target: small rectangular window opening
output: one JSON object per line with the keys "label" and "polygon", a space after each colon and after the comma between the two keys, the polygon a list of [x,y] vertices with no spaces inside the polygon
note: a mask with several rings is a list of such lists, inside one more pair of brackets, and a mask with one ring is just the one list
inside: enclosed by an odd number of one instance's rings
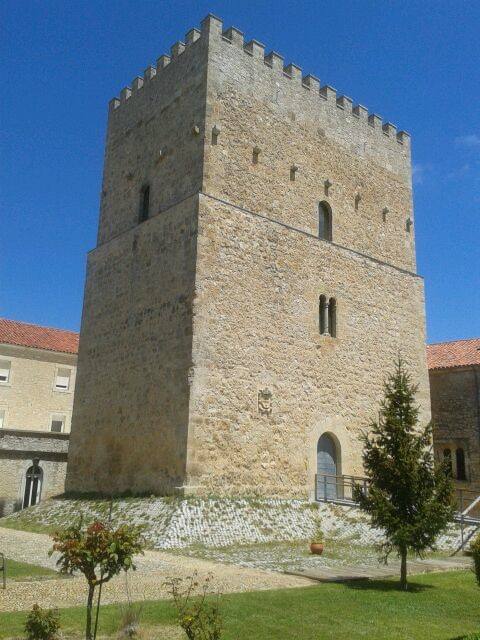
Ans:
{"label": "small rectangular window opening", "polygon": [[70,379],[71,371],[68,369],[58,369],[55,380],[55,388],[59,390],[68,390],[70,386]]}
{"label": "small rectangular window opening", "polygon": [[466,473],[465,454],[463,448],[456,448],[456,462],[457,476],[457,480],[463,481],[467,480]]}
{"label": "small rectangular window opening", "polygon": [[3,428],[5,421],[5,409],[0,409],[0,429]]}
{"label": "small rectangular window opening", "polygon": [[142,188],[141,193],[139,222],[143,222],[149,219],[150,196],[150,188],[148,184]]}
{"label": "small rectangular window opening", "polygon": [[8,383],[10,379],[11,363],[10,361],[4,360],[0,360],[0,382]]}
{"label": "small rectangular window opening", "polygon": [[51,424],[51,432],[56,433],[61,433],[64,431],[66,418],[65,417],[65,416],[60,415],[56,415],[52,417]]}
{"label": "small rectangular window opening", "polygon": [[212,145],[217,145],[218,143],[218,137],[220,132],[220,128],[216,125],[212,128],[212,136],[211,141]]}

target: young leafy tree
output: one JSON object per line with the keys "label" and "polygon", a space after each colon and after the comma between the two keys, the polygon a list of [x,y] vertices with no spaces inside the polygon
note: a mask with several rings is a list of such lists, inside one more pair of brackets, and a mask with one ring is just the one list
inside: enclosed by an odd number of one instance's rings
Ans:
{"label": "young leafy tree", "polygon": [[70,574],[79,571],[85,576],[88,585],[86,631],[86,640],[92,640],[92,613],[94,596],[96,587],[107,582],[122,571],[135,570],[132,557],[143,550],[143,541],[140,527],[125,525],[115,529],[100,521],[95,521],[85,529],[81,521],[55,533],[53,537],[54,544],[50,554],[54,552],[61,553],[57,563],[61,573]]}
{"label": "young leafy tree", "polygon": [[371,516],[372,524],[384,530],[385,541],[382,545],[385,562],[392,551],[396,551],[401,559],[401,570],[400,583],[402,589],[407,590],[407,555],[410,550],[421,556],[425,550],[433,548],[437,537],[452,519],[454,514],[454,494],[452,482],[444,467],[435,467],[432,451],[432,428],[430,424],[422,428],[418,424],[419,409],[415,403],[415,395],[418,387],[412,384],[410,375],[400,357],[393,373],[389,375],[384,387],[384,398],[381,404],[379,419],[370,425],[370,432],[363,436],[364,449],[363,460],[365,471],[370,482],[367,494],[363,493],[361,487],[355,488],[355,498],[363,509]]}

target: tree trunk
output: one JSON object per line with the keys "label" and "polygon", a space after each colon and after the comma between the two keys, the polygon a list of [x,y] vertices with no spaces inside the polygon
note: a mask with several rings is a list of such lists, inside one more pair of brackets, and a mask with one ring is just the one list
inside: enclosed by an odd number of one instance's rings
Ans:
{"label": "tree trunk", "polygon": [[408,590],[407,577],[407,549],[402,547],[401,552],[401,569],[400,582],[400,586],[402,590]]}
{"label": "tree trunk", "polygon": [[86,640],[92,640],[92,616],[93,600],[94,596],[95,586],[89,584],[88,592],[87,605],[86,629],[85,635]]}

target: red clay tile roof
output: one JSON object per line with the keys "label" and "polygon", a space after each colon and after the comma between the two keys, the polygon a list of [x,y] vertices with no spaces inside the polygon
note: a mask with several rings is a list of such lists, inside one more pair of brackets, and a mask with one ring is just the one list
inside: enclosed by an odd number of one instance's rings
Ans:
{"label": "red clay tile roof", "polygon": [[475,338],[427,345],[427,361],[429,369],[451,368],[475,365],[480,365],[480,338]]}
{"label": "red clay tile roof", "polygon": [[44,327],[32,324],[0,318],[0,343],[16,345],[67,353],[77,354],[78,348],[79,334],[72,331]]}

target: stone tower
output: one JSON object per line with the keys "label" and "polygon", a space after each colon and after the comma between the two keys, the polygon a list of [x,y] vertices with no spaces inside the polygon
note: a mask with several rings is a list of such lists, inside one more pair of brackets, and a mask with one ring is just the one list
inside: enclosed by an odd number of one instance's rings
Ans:
{"label": "stone tower", "polygon": [[316,470],[342,474],[362,474],[359,432],[377,414],[383,379],[400,351],[420,385],[418,398],[424,419],[429,419],[429,393],[425,353],[423,284],[415,269],[415,259],[409,136],[320,82],[274,52],[265,55],[264,46],[255,40],[246,43],[239,29],[222,30],[222,21],[210,15],[165,55],[110,103],[97,248],[89,253],[67,482],[67,491],[114,493],[170,493],[175,491],[292,496],[312,495]]}

